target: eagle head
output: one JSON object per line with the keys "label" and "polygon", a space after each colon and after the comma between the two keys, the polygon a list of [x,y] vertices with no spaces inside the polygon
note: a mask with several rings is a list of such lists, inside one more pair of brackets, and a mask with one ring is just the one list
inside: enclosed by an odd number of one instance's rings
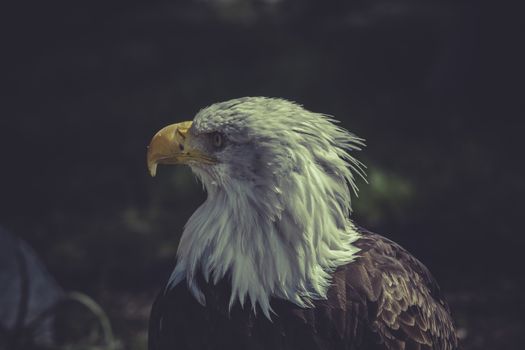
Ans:
{"label": "eagle head", "polygon": [[325,298],[330,281],[330,272],[338,266],[352,260],[358,250],[351,245],[359,236],[348,217],[351,210],[351,192],[356,192],[355,175],[364,176],[362,164],[349,153],[362,147],[364,141],[335,124],[335,120],[325,115],[309,111],[294,103],[281,99],[258,97],[245,97],[215,104],[203,109],[190,121],[170,125],[160,130],[153,138],[148,149],[147,160],[149,171],[154,177],[158,164],[187,164],[204,185],[209,196],[187,222],[178,247],[177,264],[168,284],[168,288],[185,280],[197,300],[204,304],[205,299],[197,283],[196,275],[200,272],[209,283],[216,283],[228,275],[231,279],[232,288],[230,306],[238,300],[243,305],[248,297],[254,310],[259,306],[263,313],[269,318],[271,297],[283,298],[303,307],[309,307],[313,299]]}

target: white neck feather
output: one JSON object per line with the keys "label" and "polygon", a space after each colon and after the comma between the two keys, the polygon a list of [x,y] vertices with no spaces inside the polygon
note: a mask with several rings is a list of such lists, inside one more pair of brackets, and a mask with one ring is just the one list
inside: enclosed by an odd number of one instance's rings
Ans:
{"label": "white neck feather", "polygon": [[350,193],[346,179],[353,187],[353,179],[350,173],[334,175],[329,173],[313,160],[305,158],[301,171],[292,171],[279,179],[272,187],[259,188],[248,181],[226,181],[219,186],[198,169],[193,169],[203,181],[209,196],[187,222],[178,249],[178,262],[168,284],[168,289],[186,279],[190,290],[200,303],[206,303],[196,281],[196,274],[200,271],[209,282],[216,283],[228,274],[231,276],[232,289],[230,307],[238,300],[243,306],[247,296],[253,309],[258,305],[266,316],[270,318],[270,298],[276,297],[288,300],[302,307],[312,306],[312,300],[325,298],[331,279],[331,272],[339,266],[353,260],[359,250],[351,244],[360,236],[348,217],[350,209]]}

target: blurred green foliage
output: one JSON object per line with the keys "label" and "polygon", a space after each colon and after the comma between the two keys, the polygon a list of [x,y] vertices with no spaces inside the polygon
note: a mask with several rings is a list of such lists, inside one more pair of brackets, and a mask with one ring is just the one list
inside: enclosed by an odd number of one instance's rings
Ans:
{"label": "blurred green foliage", "polygon": [[362,184],[360,187],[359,197],[354,200],[357,214],[364,220],[370,224],[377,227],[386,226],[388,223],[397,219],[402,221],[409,220],[408,215],[413,207],[413,203],[416,197],[415,189],[411,183],[406,179],[398,175],[373,167],[368,167],[367,171],[368,175],[368,184]]}

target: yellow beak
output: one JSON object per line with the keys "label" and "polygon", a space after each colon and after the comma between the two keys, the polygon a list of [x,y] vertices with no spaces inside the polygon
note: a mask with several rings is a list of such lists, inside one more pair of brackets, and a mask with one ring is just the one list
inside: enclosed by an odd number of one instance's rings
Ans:
{"label": "yellow beak", "polygon": [[191,147],[191,141],[192,135],[188,132],[192,124],[191,120],[179,123],[173,124],[165,127],[156,133],[152,139],[148,147],[147,158],[147,164],[151,176],[156,176],[157,164],[187,164],[190,160],[199,161],[206,164],[211,164],[215,163],[215,159],[207,155],[196,149]]}

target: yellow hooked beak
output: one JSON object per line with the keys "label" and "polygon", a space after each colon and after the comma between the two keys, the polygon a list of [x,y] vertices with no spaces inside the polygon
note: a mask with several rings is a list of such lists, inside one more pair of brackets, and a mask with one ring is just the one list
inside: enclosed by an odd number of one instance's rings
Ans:
{"label": "yellow hooked beak", "polygon": [[165,127],[156,133],[152,139],[148,147],[147,158],[147,164],[151,176],[155,177],[158,164],[186,164],[191,161],[197,161],[206,164],[212,164],[216,162],[214,158],[192,147],[190,142],[192,135],[188,132],[192,124],[191,120],[179,123],[173,124]]}

